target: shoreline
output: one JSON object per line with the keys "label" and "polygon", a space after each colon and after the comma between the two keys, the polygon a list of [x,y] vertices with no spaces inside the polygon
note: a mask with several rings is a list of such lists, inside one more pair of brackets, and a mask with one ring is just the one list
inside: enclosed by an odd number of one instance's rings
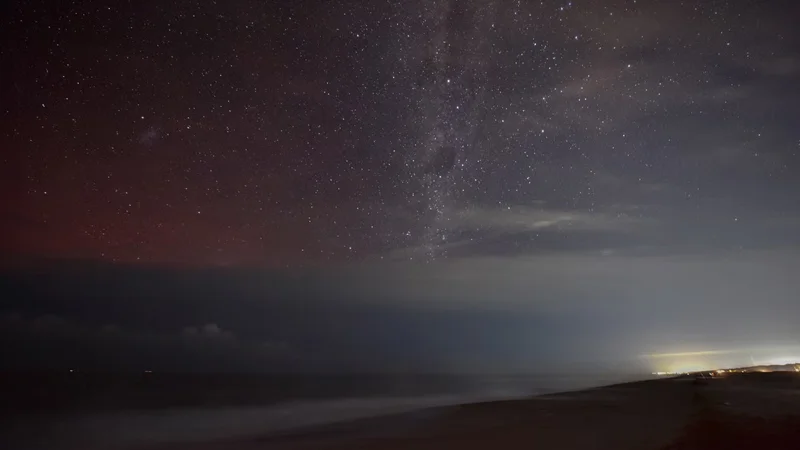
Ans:
{"label": "shoreline", "polygon": [[331,434],[339,432],[354,431],[360,433],[367,429],[374,433],[379,433],[374,428],[408,428],[393,422],[406,421],[417,422],[431,420],[463,408],[485,407],[489,405],[501,405],[507,403],[525,402],[546,399],[554,399],[597,389],[607,389],[632,384],[641,383],[678,377],[674,376],[651,380],[638,380],[586,388],[578,388],[569,390],[539,394],[516,398],[492,399],[469,402],[429,406],[407,411],[383,414],[320,424],[281,430],[261,436],[260,440],[279,440],[299,438],[305,438],[311,435]]}
{"label": "shoreline", "polygon": [[[764,448],[759,442],[770,442],[783,448],[800,448],[800,372],[728,374],[699,382],[691,375],[618,383],[603,386],[562,391],[513,399],[485,400],[439,405],[375,414],[362,410],[362,415],[348,416],[347,409],[326,409],[313,404],[301,410],[272,411],[280,414],[217,408],[186,415],[157,412],[148,416],[95,417],[88,420],[77,415],[64,422],[20,421],[21,427],[4,428],[14,433],[3,435],[13,447],[21,450],[106,449],[154,450],[324,450],[367,449],[386,450],[417,449],[446,450],[538,448],[575,449],[644,449],[665,450],[741,448],[740,442],[749,442],[756,448]],[[305,424],[280,428],[281,424],[296,423],[296,419],[306,419]],[[323,421],[314,422],[315,418],[328,417]]]}
{"label": "shoreline", "polygon": [[418,411],[352,420],[241,438],[194,443],[164,444],[145,448],[156,450],[239,450],[374,449],[389,450],[410,449],[547,448],[570,449],[710,449],[735,448],[739,442],[757,442],[790,443],[800,449],[800,374],[786,373],[743,374],[710,380],[708,384],[696,384],[693,377],[675,377],[615,384],[600,387],[535,396],[526,399],[493,401],[427,408]]}
{"label": "shoreline", "polygon": [[615,397],[615,390],[637,389],[640,385],[667,381],[678,377],[666,377],[655,379],[623,382],[588,388],[580,388],[519,398],[491,400],[426,407],[414,410],[305,426],[255,435],[201,442],[166,443],[139,448],[157,450],[220,450],[228,448],[238,450],[273,449],[279,450],[292,449],[332,448],[336,449],[369,443],[368,448],[375,441],[381,441],[380,445],[398,438],[434,437],[446,429],[448,433],[455,427],[454,418],[463,419],[465,415],[481,415],[486,412],[499,410],[498,420],[486,420],[481,417],[466,418],[479,428],[491,428],[502,422],[507,422],[509,412],[535,412],[538,406],[546,406],[553,403],[570,405],[575,401],[607,401]]}

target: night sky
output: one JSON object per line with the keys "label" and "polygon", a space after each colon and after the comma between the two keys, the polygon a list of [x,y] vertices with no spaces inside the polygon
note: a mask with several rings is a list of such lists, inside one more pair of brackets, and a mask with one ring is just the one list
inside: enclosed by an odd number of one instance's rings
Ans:
{"label": "night sky", "polygon": [[[329,308],[373,334],[379,326],[342,306],[403,309],[380,314],[402,331],[377,347],[426,347],[443,323],[477,323],[484,330],[548,328],[547,336],[561,336],[568,324],[583,323],[575,342],[601,342],[613,351],[702,348],[738,339],[736,346],[798,340],[799,284],[791,268],[800,266],[800,39],[796,2],[654,1],[382,1],[178,2],[12,2],[4,7],[0,48],[3,153],[0,169],[2,249],[10,266],[48,261],[124,265],[134,286],[144,270],[247,270],[247,282],[224,281],[232,289],[272,293],[269,308],[279,308],[274,284],[253,288],[256,270],[297,281],[284,270],[313,270],[314,308]],[[52,313],[59,320],[188,334],[224,334],[291,341],[287,347],[313,347],[324,340],[317,323],[293,316],[300,333],[246,323],[254,302],[206,299],[194,306],[175,306],[157,319],[130,319],[131,299],[116,301],[106,309],[51,299],[5,304],[11,321],[28,322]],[[486,355],[520,341],[520,332],[485,333]],[[514,320],[477,321],[486,310]],[[516,348],[517,368],[532,349]],[[411,308],[434,308],[439,320]],[[407,349],[412,366],[421,352]],[[207,313],[188,318],[193,307]]]}

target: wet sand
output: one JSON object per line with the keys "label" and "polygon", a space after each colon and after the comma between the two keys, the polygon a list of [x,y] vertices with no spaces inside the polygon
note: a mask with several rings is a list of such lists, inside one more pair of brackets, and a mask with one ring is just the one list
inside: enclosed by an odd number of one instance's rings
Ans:
{"label": "wet sand", "polygon": [[706,450],[740,448],[800,448],[800,373],[754,373],[732,375],[698,384],[690,377],[638,382],[519,400],[483,403],[431,409],[419,412],[318,427],[287,434],[195,444],[159,446],[168,450],[345,449],[611,449],[700,449]]}

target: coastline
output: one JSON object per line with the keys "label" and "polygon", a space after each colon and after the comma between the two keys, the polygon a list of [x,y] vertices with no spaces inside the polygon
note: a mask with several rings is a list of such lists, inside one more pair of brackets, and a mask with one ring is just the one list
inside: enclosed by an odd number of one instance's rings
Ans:
{"label": "coastline", "polygon": [[[241,438],[203,442],[166,444],[144,448],[156,450],[254,450],[258,449],[297,450],[320,448],[340,449],[351,448],[429,448],[449,448],[452,444],[459,448],[474,448],[483,436],[513,433],[530,421],[536,423],[538,428],[549,430],[548,435],[570,432],[563,425],[574,425],[574,421],[589,421],[597,412],[614,411],[616,404],[629,407],[656,401],[670,401],[675,393],[668,379],[624,383],[542,395],[521,399],[489,401],[426,408],[408,412],[357,419]],[[656,421],[663,425],[672,423],[661,419],[661,415],[656,414]],[[539,435],[548,442],[552,442],[552,437]],[[691,398],[688,389],[682,397]],[[680,387],[688,387],[688,383],[681,382]],[[563,419],[568,416],[568,424]],[[629,411],[620,411],[627,415]]]}
{"label": "coastline", "polygon": [[732,448],[744,442],[800,446],[800,375],[791,373],[743,374],[712,380],[707,384],[696,384],[692,376],[634,382],[533,397],[528,399],[495,401],[429,408],[418,411],[311,427],[274,434],[200,443],[169,444],[147,447],[154,450],[235,450],[376,449],[389,450],[410,449],[547,448],[570,449],[702,449]]}

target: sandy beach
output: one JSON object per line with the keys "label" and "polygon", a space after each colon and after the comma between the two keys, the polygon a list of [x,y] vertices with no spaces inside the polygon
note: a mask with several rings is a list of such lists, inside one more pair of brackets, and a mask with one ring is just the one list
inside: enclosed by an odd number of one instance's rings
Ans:
{"label": "sandy beach", "polygon": [[343,449],[567,449],[677,449],[800,448],[800,374],[790,373],[733,374],[697,384],[692,376],[630,383],[573,392],[549,395],[523,400],[492,402],[431,409],[413,413],[354,421],[277,435],[191,444],[174,444],[157,448],[170,450]]}

